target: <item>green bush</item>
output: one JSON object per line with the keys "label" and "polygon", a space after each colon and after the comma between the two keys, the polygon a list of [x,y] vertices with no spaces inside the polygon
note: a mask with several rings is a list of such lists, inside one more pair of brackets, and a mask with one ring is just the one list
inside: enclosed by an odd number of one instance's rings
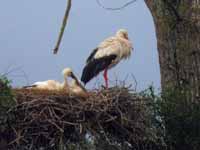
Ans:
{"label": "green bush", "polygon": [[15,103],[13,95],[11,90],[10,81],[4,76],[0,76],[0,108],[8,108],[14,105]]}
{"label": "green bush", "polygon": [[13,117],[13,115],[9,113],[8,114],[8,110],[16,104],[14,97],[12,93],[11,87],[10,85],[10,81],[4,76],[0,76],[0,133],[4,131],[7,127],[6,128],[8,120],[11,120]]}
{"label": "green bush", "polygon": [[159,115],[164,126],[165,141],[166,141],[171,150],[172,149],[178,150],[176,149],[185,150],[199,150],[200,148],[200,102],[197,100],[193,100],[193,101],[188,98],[188,95],[189,91],[185,89],[170,89],[162,93],[162,99],[159,99],[156,103],[156,109]]}
{"label": "green bush", "polygon": [[152,119],[151,119],[157,134],[160,134],[159,137],[163,137],[163,141],[167,144],[167,149],[174,150],[200,150],[200,102],[198,99],[194,100],[190,100],[190,92],[187,88],[177,89],[170,89],[166,90],[160,94],[155,94],[154,88],[151,85],[149,88],[141,93],[143,96],[150,97],[152,102],[149,103],[149,107],[152,113]]}

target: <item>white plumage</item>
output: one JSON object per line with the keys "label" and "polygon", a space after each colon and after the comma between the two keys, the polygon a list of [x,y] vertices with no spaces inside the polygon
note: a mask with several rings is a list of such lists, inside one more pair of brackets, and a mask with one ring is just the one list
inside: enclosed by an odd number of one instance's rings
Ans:
{"label": "white plumage", "polygon": [[[66,68],[64,69],[63,69],[62,73],[64,77],[64,79],[63,83],[57,82],[59,81],[51,80],[43,81],[39,82],[35,82],[33,85],[29,86],[25,86],[24,88],[28,88],[44,90],[61,91],[63,90],[71,94],[82,97],[87,97],[89,96],[86,89],[83,87],[77,78],[74,74],[71,68]],[[72,80],[69,84],[68,81],[68,77],[71,77],[72,79]]]}
{"label": "white plumage", "polygon": [[124,58],[128,58],[131,54],[132,45],[128,38],[128,34],[126,30],[122,29],[118,30],[120,31],[117,31],[116,35],[112,37],[106,39],[101,43],[99,45],[97,48],[98,48],[98,51],[95,53],[94,58],[96,59],[101,58],[105,56],[115,55],[117,56],[116,60],[118,60],[118,61]]}
{"label": "white plumage", "polygon": [[63,69],[62,73],[64,77],[64,79],[63,83],[61,83],[57,81],[53,80],[41,81],[33,83],[31,86],[26,86],[23,88],[30,88],[44,90],[54,90],[58,91],[63,90],[68,90],[69,88],[68,82],[67,79],[70,75],[71,77],[71,72],[72,72],[70,68],[67,68]]}
{"label": "white plumage", "polygon": [[81,79],[85,84],[90,81],[93,77],[99,74],[99,72],[103,71],[104,69],[104,77],[106,85],[107,88],[108,86],[108,81],[107,74],[107,70],[111,68],[117,64],[123,59],[129,58],[133,49],[132,43],[129,40],[128,36],[128,32],[124,29],[120,29],[116,34],[115,36],[106,39],[101,43],[100,43],[98,47],[95,49],[93,51],[88,58],[86,62],[86,66],[84,67]]}

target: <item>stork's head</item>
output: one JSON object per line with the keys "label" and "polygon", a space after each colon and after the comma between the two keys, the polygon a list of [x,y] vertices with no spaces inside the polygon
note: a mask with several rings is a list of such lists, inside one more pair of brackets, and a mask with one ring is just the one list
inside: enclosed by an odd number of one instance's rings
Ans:
{"label": "stork's head", "polygon": [[130,39],[128,37],[128,33],[126,29],[121,29],[117,31],[116,36],[127,39]]}
{"label": "stork's head", "polygon": [[65,76],[63,77],[68,77],[72,76],[73,73],[71,68],[66,68],[64,70],[63,68],[62,74]]}
{"label": "stork's head", "polygon": [[67,68],[63,69],[63,72],[62,72],[65,78],[66,77],[71,77],[73,79],[77,80],[77,79],[73,72],[71,68]]}

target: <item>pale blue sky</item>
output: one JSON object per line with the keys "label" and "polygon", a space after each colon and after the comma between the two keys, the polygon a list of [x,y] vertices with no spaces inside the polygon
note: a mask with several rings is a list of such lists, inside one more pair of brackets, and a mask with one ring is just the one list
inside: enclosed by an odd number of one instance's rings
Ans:
{"label": "pale blue sky", "polygon": [[[133,4],[120,11],[107,11],[98,6],[95,0],[73,0],[72,8],[69,20],[60,49],[57,55],[52,55],[52,50],[56,42],[61,23],[64,13],[66,5],[66,0],[20,0],[16,1],[10,0],[2,0],[0,7],[0,64],[0,73],[4,73],[15,68],[20,68],[9,73],[8,77],[13,80],[12,84],[17,87],[33,83],[32,82],[50,79],[62,80],[61,70],[65,67],[71,67],[79,78],[80,76],[87,57],[93,48],[94,48],[103,40],[109,36],[113,35],[119,28],[124,28],[128,30],[130,39],[134,44],[134,51],[130,59],[119,64],[108,73],[111,80],[115,80],[115,76],[122,81],[129,74],[133,74],[137,81],[137,86],[138,90],[145,89],[148,85],[153,84],[156,88],[160,88],[160,77],[155,32],[152,17],[143,0],[138,0]],[[117,7],[124,4],[124,0],[100,0],[106,7]],[[87,87],[92,88],[97,79],[100,83],[104,83],[100,74],[99,76],[88,83]],[[127,81],[129,83],[134,82],[130,75]],[[23,72],[28,76],[24,77]]]}

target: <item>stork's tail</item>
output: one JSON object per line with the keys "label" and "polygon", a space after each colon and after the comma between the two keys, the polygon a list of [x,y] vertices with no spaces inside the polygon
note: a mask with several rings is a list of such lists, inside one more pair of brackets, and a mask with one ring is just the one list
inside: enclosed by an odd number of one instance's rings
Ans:
{"label": "stork's tail", "polygon": [[116,55],[109,55],[111,56],[107,56],[100,58],[91,60],[91,61],[87,63],[83,70],[81,78],[81,81],[85,84],[91,80],[91,79],[97,75],[102,71],[107,68],[108,68],[108,67],[116,57]]}

